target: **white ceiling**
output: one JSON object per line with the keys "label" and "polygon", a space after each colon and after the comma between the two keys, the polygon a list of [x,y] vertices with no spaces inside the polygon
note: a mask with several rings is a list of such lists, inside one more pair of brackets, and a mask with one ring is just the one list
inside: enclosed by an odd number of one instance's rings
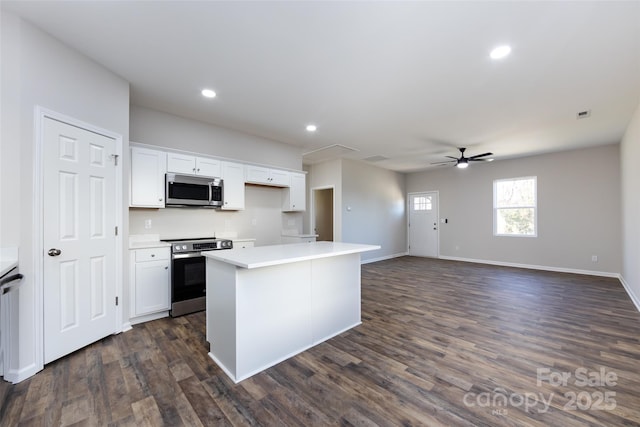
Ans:
{"label": "white ceiling", "polygon": [[[349,149],[327,150],[352,159],[374,158],[376,165],[398,171],[417,171],[457,153],[456,147],[468,147],[467,156],[492,151],[498,159],[619,142],[640,98],[640,1],[616,2],[290,2],[150,2],[144,1],[2,2],[4,8],[21,16],[131,82],[131,103],[297,145],[306,153],[334,145]],[[501,61],[492,61],[488,55],[491,48],[504,42],[512,45],[512,55]],[[213,101],[202,98],[198,92],[206,86],[219,93]],[[576,112],[591,109],[591,118],[576,120]],[[309,122],[319,126],[315,135],[304,131]]]}

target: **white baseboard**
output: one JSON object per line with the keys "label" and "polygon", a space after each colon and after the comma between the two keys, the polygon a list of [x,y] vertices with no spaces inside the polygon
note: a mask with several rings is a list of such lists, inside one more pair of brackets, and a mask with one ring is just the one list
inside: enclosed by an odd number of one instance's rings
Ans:
{"label": "white baseboard", "polygon": [[468,262],[519,268],[539,270],[558,272],[579,274],[604,277],[619,278],[621,274],[617,273],[588,270],[575,269],[559,267],[546,266],[527,264],[505,262],[488,260],[473,259],[457,257],[444,256],[440,256],[439,259]]}
{"label": "white baseboard", "polygon": [[587,275],[605,277],[615,278],[619,279],[625,290],[634,304],[637,310],[640,311],[640,299],[633,292],[620,273],[575,269],[556,267],[525,264],[494,261],[445,256],[439,256],[440,259],[456,261],[468,262],[502,266],[520,268],[539,270]]}
{"label": "white baseboard", "polygon": [[640,299],[633,291],[622,275],[619,275],[619,279],[627,293],[631,299],[635,306],[638,311],[640,312]]}
{"label": "white baseboard", "polygon": [[123,323],[121,332],[126,332],[132,329],[132,326],[130,322],[126,322],[124,323]]}
{"label": "white baseboard", "polygon": [[159,312],[141,316],[137,317],[133,317],[129,319],[130,326],[131,325],[135,325],[141,323],[150,321],[155,320],[169,316],[169,311],[161,311],[163,312]]}
{"label": "white baseboard", "polygon": [[37,373],[42,370],[42,367],[38,368],[35,363],[18,370],[12,369],[5,373],[4,378],[5,380],[10,382],[16,384],[25,380],[33,376]]}
{"label": "white baseboard", "polygon": [[366,264],[381,261],[404,256],[408,255],[408,251],[403,253],[393,254],[371,259],[363,260],[362,259],[361,264]]}

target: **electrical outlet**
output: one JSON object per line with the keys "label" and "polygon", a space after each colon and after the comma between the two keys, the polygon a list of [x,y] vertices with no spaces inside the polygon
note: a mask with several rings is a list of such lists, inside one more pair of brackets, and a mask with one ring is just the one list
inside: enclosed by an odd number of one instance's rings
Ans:
{"label": "electrical outlet", "polygon": [[596,255],[592,255],[591,260],[591,261],[595,263],[596,262],[598,262],[598,256]]}
{"label": "electrical outlet", "polygon": [[251,222],[253,226],[256,226],[257,224],[257,219],[253,218]]}
{"label": "electrical outlet", "polygon": [[151,229],[152,227],[152,220],[150,219],[146,219],[144,222],[144,228],[147,229]]}

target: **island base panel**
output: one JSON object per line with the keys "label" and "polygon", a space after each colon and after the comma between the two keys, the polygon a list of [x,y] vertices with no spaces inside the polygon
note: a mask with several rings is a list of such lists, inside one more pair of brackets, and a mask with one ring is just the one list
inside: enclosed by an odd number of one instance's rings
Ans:
{"label": "island base panel", "polygon": [[212,259],[207,259],[207,340],[210,344],[210,356],[232,380],[236,383],[348,330],[361,323],[360,297],[360,253],[355,253],[248,269]]}

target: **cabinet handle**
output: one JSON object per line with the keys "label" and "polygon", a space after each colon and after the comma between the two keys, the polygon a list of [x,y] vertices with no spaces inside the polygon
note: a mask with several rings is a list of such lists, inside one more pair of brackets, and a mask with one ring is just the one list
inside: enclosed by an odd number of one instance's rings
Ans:
{"label": "cabinet handle", "polygon": [[198,172],[201,170],[198,168],[197,171]]}
{"label": "cabinet handle", "polygon": [[196,168],[191,169],[193,170],[194,173],[196,170]]}
{"label": "cabinet handle", "polygon": [[151,257],[155,257],[155,254],[151,254]]}
{"label": "cabinet handle", "polygon": [[168,266],[165,266],[165,270],[168,270]]}
{"label": "cabinet handle", "polygon": [[163,198],[162,198],[157,199],[161,202],[162,200],[163,202]]}

